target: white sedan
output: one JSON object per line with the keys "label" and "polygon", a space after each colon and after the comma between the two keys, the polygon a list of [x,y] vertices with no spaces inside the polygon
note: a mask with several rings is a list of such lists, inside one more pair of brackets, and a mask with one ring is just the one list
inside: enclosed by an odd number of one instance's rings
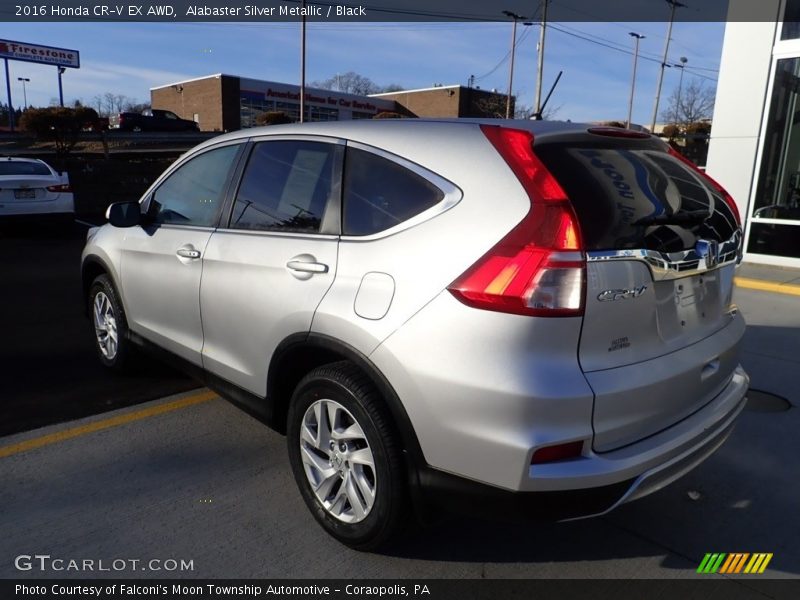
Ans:
{"label": "white sedan", "polygon": [[56,215],[66,217],[73,217],[75,212],[73,195],[67,173],[58,173],[42,160],[11,157],[2,157],[0,161],[0,217],[24,215]]}

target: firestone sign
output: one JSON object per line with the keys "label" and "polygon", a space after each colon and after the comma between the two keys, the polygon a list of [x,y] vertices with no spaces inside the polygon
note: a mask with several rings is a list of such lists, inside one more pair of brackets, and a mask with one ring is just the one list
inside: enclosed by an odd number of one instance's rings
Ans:
{"label": "firestone sign", "polygon": [[80,68],[80,59],[79,52],[75,50],[36,45],[0,39],[0,58],[26,61],[57,66],[76,68]]}

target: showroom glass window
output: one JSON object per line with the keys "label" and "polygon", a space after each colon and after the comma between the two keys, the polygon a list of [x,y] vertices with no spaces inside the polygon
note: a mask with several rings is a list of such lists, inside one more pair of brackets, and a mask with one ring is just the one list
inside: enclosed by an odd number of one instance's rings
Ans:
{"label": "showroom glass window", "polygon": [[318,232],[328,203],[334,190],[333,181],[337,163],[334,159],[335,146],[329,143],[287,140],[283,141],[269,141],[256,144],[246,166],[240,187],[237,193],[230,228],[268,231]]}
{"label": "showroom glass window", "polygon": [[157,224],[169,224],[211,227],[216,225],[219,213],[234,161],[240,148],[237,143],[205,152],[187,161],[171,174],[154,192],[148,211],[153,222]]}
{"label": "showroom glass window", "polygon": [[764,143],[760,173],[753,206],[748,251],[753,253],[800,258],[800,58],[777,60],[767,124],[765,128]]}
{"label": "showroom glass window", "polygon": [[781,32],[781,40],[800,39],[800,0],[786,0],[783,18],[783,24]]}

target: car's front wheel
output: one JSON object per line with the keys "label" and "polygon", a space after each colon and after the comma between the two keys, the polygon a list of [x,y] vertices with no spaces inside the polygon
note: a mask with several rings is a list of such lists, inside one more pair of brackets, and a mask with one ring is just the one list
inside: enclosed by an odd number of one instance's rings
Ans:
{"label": "car's front wheel", "polygon": [[315,369],[302,380],[295,390],[289,410],[287,440],[291,466],[302,496],[314,516],[329,534],[348,546],[362,550],[370,550],[381,546],[397,533],[408,508],[402,453],[387,410],[380,395],[367,377],[350,363],[340,362]]}
{"label": "car's front wheel", "polygon": [[104,366],[117,371],[122,371],[129,367],[131,362],[131,351],[126,318],[110,278],[106,274],[96,277],[90,288],[89,297],[92,331],[94,335],[94,342],[97,355]]}

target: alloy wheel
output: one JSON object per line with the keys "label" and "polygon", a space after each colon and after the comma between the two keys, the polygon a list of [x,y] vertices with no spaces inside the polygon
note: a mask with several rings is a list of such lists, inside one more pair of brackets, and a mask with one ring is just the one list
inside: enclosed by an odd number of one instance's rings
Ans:
{"label": "alloy wheel", "polygon": [[300,454],[307,479],[315,496],[330,515],[345,523],[357,523],[365,519],[371,511],[375,500],[377,482],[374,456],[362,428],[350,412],[338,402],[328,399],[322,399],[311,404],[306,411],[302,420],[300,436]]}

